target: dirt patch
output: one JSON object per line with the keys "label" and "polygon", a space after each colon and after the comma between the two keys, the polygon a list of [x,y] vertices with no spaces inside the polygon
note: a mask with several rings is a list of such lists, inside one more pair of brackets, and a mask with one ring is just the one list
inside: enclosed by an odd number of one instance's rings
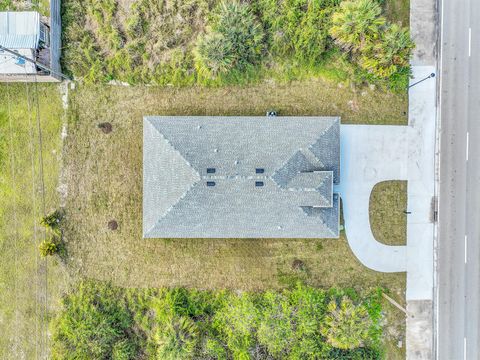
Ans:
{"label": "dirt patch", "polygon": [[107,134],[111,133],[112,129],[112,124],[108,122],[104,122],[99,124],[98,127],[103,133]]}
{"label": "dirt patch", "polygon": [[304,262],[298,259],[295,259],[292,263],[292,270],[300,271],[304,271],[305,270],[305,266]]}
{"label": "dirt patch", "polygon": [[107,225],[109,229],[113,231],[118,229],[118,222],[115,220],[110,220]]}

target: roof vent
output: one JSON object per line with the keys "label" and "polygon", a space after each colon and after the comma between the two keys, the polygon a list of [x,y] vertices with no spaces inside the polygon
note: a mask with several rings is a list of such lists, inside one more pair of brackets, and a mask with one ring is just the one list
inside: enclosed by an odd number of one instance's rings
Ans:
{"label": "roof vent", "polygon": [[206,184],[208,187],[212,187],[215,186],[216,183],[213,181],[207,181]]}
{"label": "roof vent", "polygon": [[208,174],[212,174],[216,172],[216,169],[214,168],[207,168],[207,172]]}
{"label": "roof vent", "polygon": [[255,170],[256,174],[263,174],[265,172],[264,168],[256,168]]}
{"label": "roof vent", "polygon": [[255,185],[256,187],[260,187],[264,186],[264,182],[262,181],[255,181]]}

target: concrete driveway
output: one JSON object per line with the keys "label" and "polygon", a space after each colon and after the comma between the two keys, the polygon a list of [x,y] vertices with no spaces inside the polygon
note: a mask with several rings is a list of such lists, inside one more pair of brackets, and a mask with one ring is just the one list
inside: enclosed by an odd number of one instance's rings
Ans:
{"label": "concrete driveway", "polygon": [[[433,231],[432,206],[434,190],[435,96],[435,79],[429,79],[410,89],[409,118],[409,126],[351,125],[341,125],[341,183],[336,189],[342,197],[346,233],[350,247],[359,260],[370,269],[383,272],[407,272],[407,300],[432,300],[433,276]],[[410,213],[407,218],[407,246],[388,246],[376,241],[371,231],[369,219],[369,198],[375,184],[389,180],[408,180],[408,209]],[[435,70],[432,66],[414,66],[412,83],[427,76]]]}
{"label": "concrete driveway", "polygon": [[384,272],[401,272],[406,271],[406,246],[388,246],[376,241],[371,231],[369,219],[369,200],[371,191],[377,183],[388,180],[407,180],[407,153],[408,147],[407,126],[345,125],[341,125],[341,184],[336,190],[340,193],[342,198],[346,232],[350,247],[354,253],[363,264],[373,270]]}

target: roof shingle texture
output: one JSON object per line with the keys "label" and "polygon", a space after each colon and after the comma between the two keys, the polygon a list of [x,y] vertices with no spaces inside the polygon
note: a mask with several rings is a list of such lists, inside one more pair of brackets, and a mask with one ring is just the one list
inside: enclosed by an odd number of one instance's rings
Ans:
{"label": "roof shingle texture", "polygon": [[[145,117],[143,132],[143,233],[145,238],[336,238],[339,234],[339,196],[333,193],[333,184],[339,183],[340,155],[340,119],[335,117]],[[207,168],[215,168],[215,173],[207,173]],[[216,186],[207,186],[207,181],[214,182]],[[265,169],[263,173],[256,173],[257,168]],[[263,186],[256,186],[255,182],[263,182]]]}

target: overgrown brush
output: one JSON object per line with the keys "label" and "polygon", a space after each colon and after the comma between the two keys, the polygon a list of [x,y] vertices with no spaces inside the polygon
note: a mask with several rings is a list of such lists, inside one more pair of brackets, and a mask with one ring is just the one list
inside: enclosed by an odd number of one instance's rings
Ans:
{"label": "overgrown brush", "polygon": [[381,14],[382,10],[378,0],[257,0],[248,1],[232,0],[177,0],[165,1],[135,0],[128,9],[117,0],[65,0],[63,4],[63,40],[64,48],[62,62],[68,73],[85,82],[106,82],[114,80],[131,84],[149,84],[182,86],[198,84],[207,85],[246,84],[269,78],[290,80],[304,77],[321,76],[332,68],[326,62],[334,52],[345,66],[340,66],[336,72],[348,73],[348,80],[357,83],[373,83],[399,91],[404,91],[410,75],[409,62],[413,46],[408,29],[395,24],[389,24]]}
{"label": "overgrown brush", "polygon": [[249,292],[238,294],[228,291],[202,291],[191,289],[123,290],[104,283],[88,281],[80,283],[63,301],[63,309],[52,325],[54,358],[94,358],[221,359],[233,358],[244,359],[264,358],[279,359],[311,359],[315,358],[356,359],[380,359],[382,354],[380,291],[362,297],[353,291],[332,289],[327,291],[299,285],[290,290],[257,293]]}
{"label": "overgrown brush", "polygon": [[219,6],[207,30],[206,34],[199,36],[195,50],[196,67],[200,76],[208,78],[215,77],[221,74],[225,75],[234,69],[242,71],[259,63],[264,49],[264,34],[259,22],[257,21],[248,4],[235,1],[222,2]]}

